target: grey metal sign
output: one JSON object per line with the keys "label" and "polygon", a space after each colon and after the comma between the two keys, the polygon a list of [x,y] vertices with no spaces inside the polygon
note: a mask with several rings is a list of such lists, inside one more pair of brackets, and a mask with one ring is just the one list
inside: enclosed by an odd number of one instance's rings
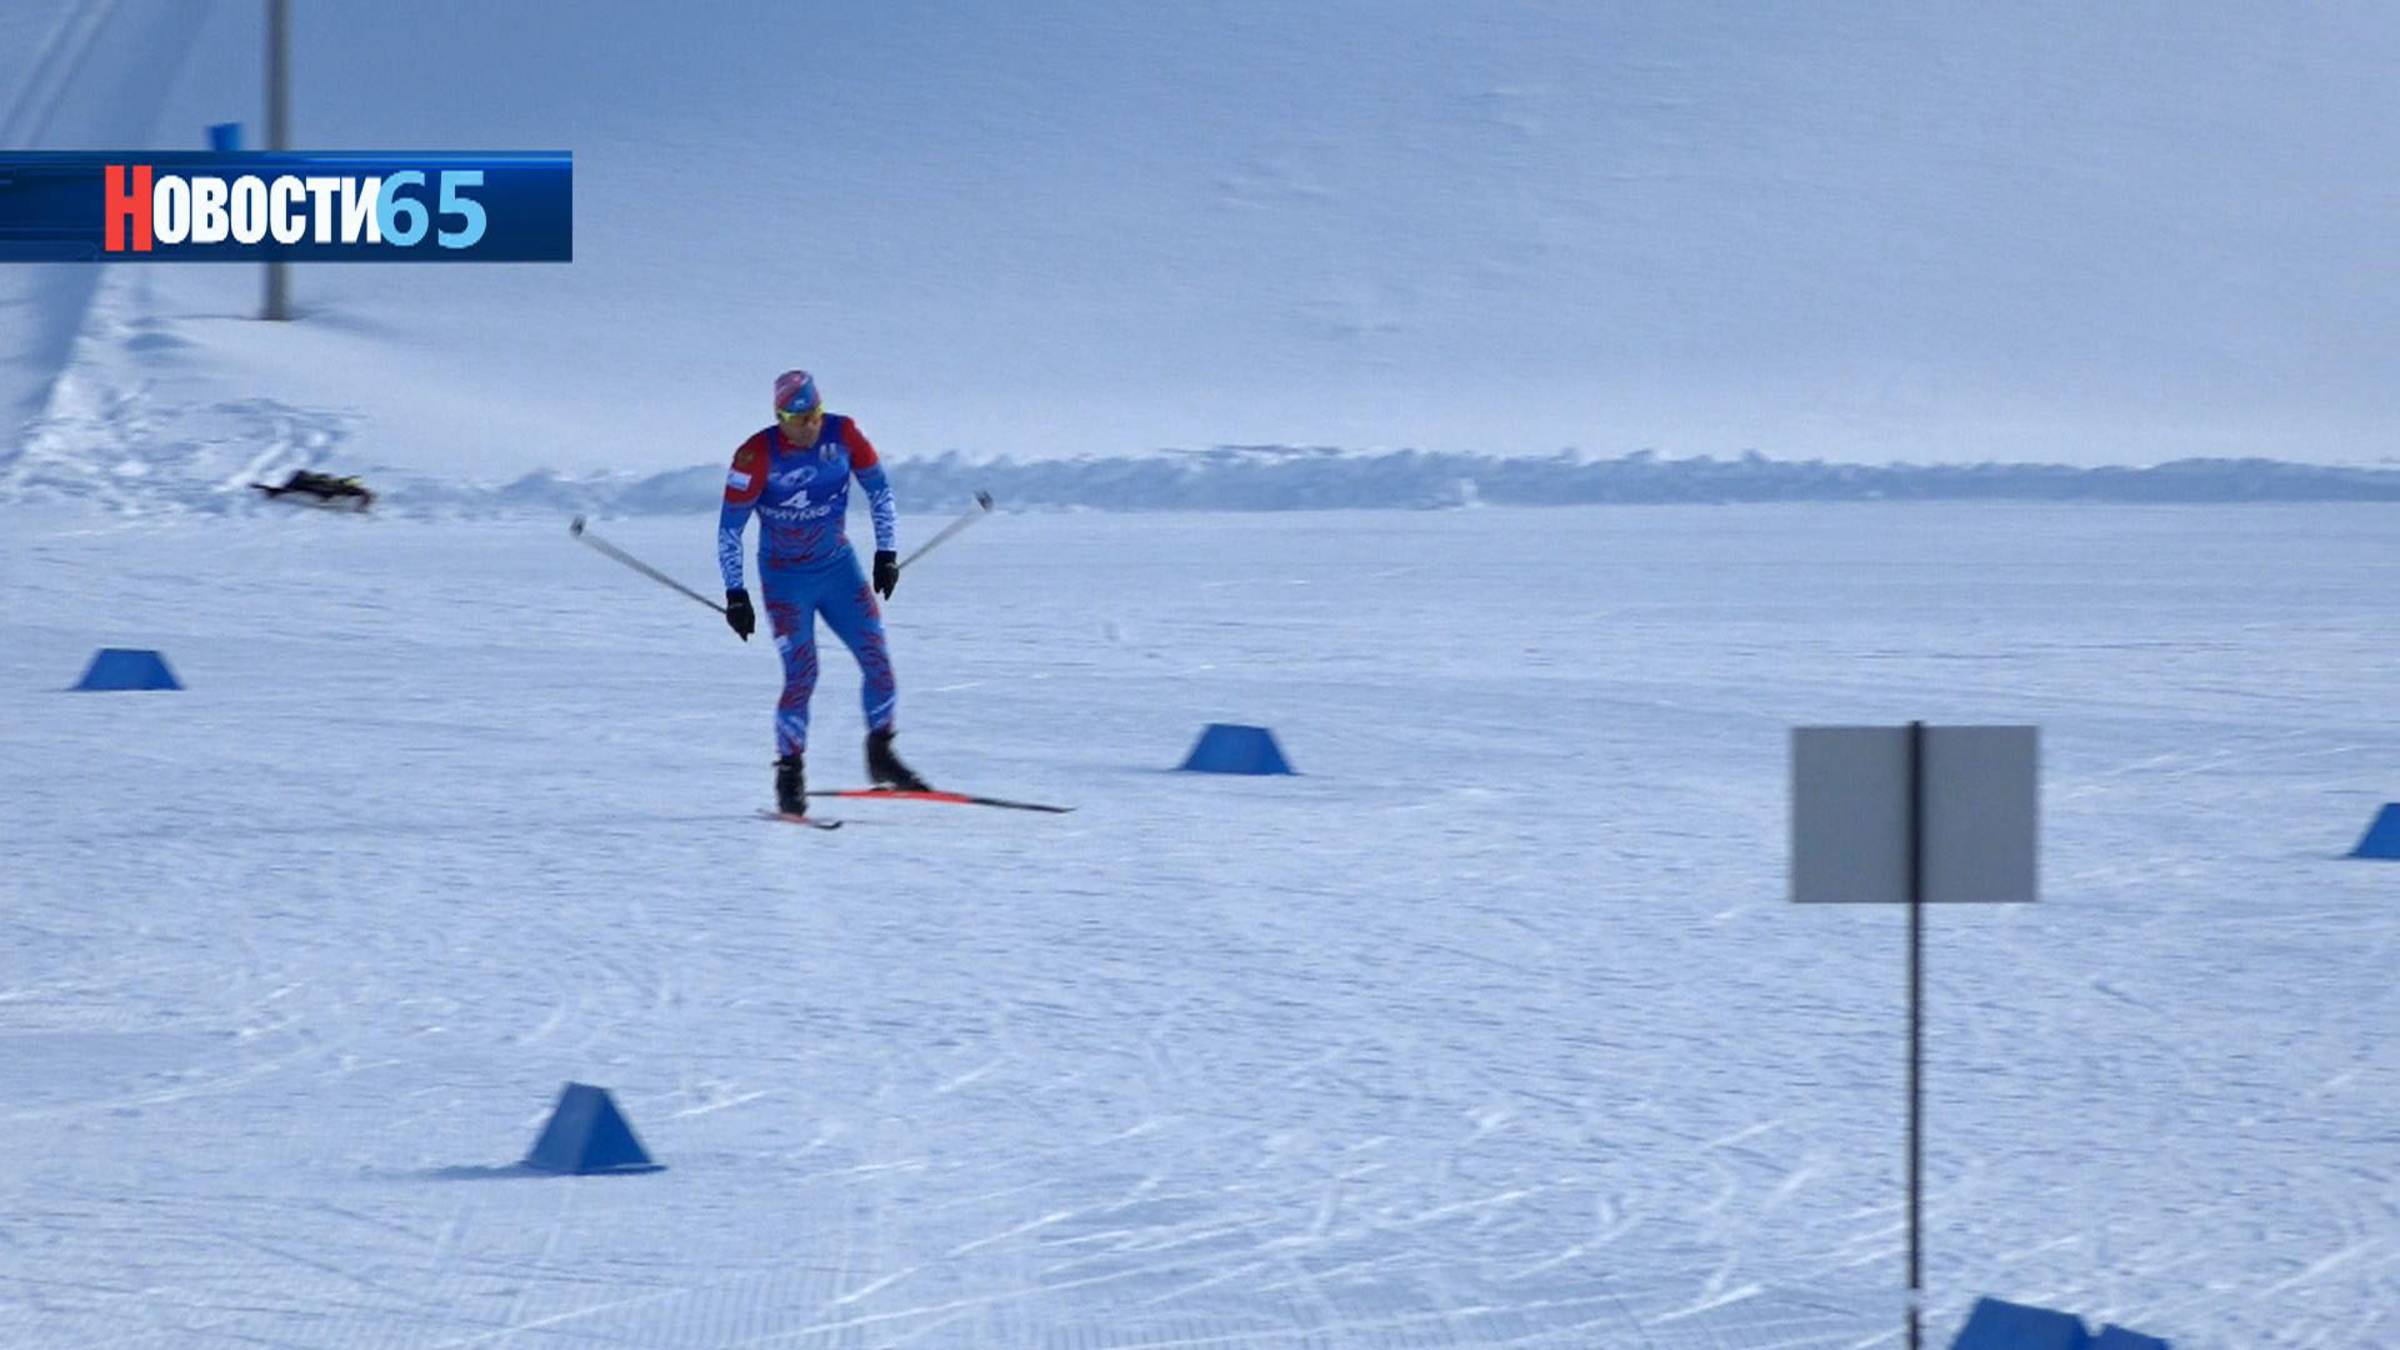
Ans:
{"label": "grey metal sign", "polygon": [[1903,727],[1801,727],[1792,730],[1791,787],[1791,897],[1799,903],[1910,903],[1958,903],[2032,902],[2038,891],[2038,729],[2031,726],[1923,726],[1912,774],[1912,728]]}

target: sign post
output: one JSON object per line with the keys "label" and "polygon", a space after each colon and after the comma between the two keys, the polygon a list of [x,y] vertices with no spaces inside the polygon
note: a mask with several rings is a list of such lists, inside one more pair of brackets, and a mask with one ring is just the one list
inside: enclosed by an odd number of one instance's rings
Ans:
{"label": "sign post", "polygon": [[[268,150],[280,152],[291,150],[290,104],[290,0],[267,0],[267,106]],[[265,263],[265,291],[261,318],[272,321],[289,321],[291,314],[287,261],[272,257]]]}
{"label": "sign post", "polygon": [[1803,727],[1792,731],[1791,898],[1798,903],[1904,903],[1909,908],[1906,1185],[1908,1218],[1906,1344],[1912,1350],[1921,1346],[1923,1095],[1923,947],[1926,904],[2031,902],[2037,897],[2038,733],[2034,726],[1937,727],[1914,721],[1905,727]]}

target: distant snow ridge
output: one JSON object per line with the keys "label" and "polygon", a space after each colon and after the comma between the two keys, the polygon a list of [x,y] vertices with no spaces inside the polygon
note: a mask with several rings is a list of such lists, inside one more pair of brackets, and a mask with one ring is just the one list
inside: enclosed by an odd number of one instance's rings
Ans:
{"label": "distant snow ridge", "polygon": [[[1647,451],[1601,461],[1568,454],[1534,459],[1417,451],[1365,452],[1277,447],[1223,447],[1206,451],[1048,461],[969,458],[958,453],[892,463],[896,490],[904,510],[951,511],[979,490],[989,490],[1005,507],[1047,509],[1238,511],[1318,509],[1438,509],[1470,506],[1979,499],[2183,503],[2259,501],[2400,501],[2400,470],[2312,466],[2262,459],[2186,460],[2145,468],[2013,464],[1877,466],[1772,460],[1755,454],[1736,459],[1662,459]],[[472,510],[474,503],[631,515],[705,513],[719,499],[721,469],[698,467],[639,478],[530,476],[476,497],[449,490],[442,504]]]}
{"label": "distant snow ridge", "polygon": [[[900,502],[909,511],[944,512],[985,489],[1012,508],[1219,511],[1458,508],[1473,506],[1983,499],[2157,503],[2400,501],[2400,469],[2317,466],[2255,458],[2181,460],[2155,466],[2086,468],[2044,464],[1882,465],[1779,461],[1765,457],[1665,459],[1647,451],[1601,460],[1569,453],[1523,458],[1407,450],[1372,452],[1265,446],[1042,461],[967,457],[956,452],[892,463]],[[15,464],[0,464],[0,502],[39,497],[89,498],[115,509],[239,513],[262,508],[245,483],[296,466],[360,473],[379,492],[379,513],[408,517],[449,518],[561,513],[631,516],[706,513],[719,501],[723,469],[702,464],[653,474],[536,472],[501,484],[464,482],[349,461],[338,453],[344,430],[337,420],[258,399],[223,403],[178,420],[174,438],[136,444],[157,432],[95,411],[83,420],[108,425],[116,442],[98,454],[87,441],[74,453],[55,452],[43,436]]]}
{"label": "distant snow ridge", "polygon": [[2152,467],[2082,468],[2043,464],[1882,465],[1778,461],[1753,452],[1738,459],[1662,459],[1647,450],[1608,460],[1567,453],[1533,459],[1406,450],[1367,453],[1279,447],[1222,447],[1208,451],[1048,462],[970,461],[954,453],[894,467],[902,499],[941,505],[980,487],[1015,506],[1083,507],[1122,510],[1251,510],[1779,501],[2014,499],[2166,502],[2400,500],[2400,470],[2313,466],[2262,459],[2182,460]]}

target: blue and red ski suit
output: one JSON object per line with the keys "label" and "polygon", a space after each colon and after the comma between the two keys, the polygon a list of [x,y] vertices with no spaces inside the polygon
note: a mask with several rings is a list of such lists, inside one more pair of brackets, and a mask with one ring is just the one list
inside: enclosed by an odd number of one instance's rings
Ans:
{"label": "blue and red ski suit", "polygon": [[777,427],[767,427],[744,441],[733,457],[720,515],[717,552],[726,590],[743,589],[742,535],[754,512],[760,519],[758,558],[764,604],[783,664],[784,686],[774,719],[778,755],[800,755],[806,746],[809,703],[817,677],[815,622],[820,613],[857,660],[862,672],[862,705],[870,732],[893,726],[897,686],[876,599],[844,532],[844,520],[853,476],[867,493],[878,551],[896,549],[896,513],[890,485],[874,449],[849,417],[827,413],[812,444],[794,446]]}

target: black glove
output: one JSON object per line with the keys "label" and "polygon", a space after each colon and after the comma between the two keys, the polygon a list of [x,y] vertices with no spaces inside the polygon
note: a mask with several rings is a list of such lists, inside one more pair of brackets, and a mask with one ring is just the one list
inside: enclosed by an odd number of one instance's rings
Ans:
{"label": "black glove", "polygon": [[888,600],[896,586],[899,576],[899,569],[896,552],[891,550],[877,550],[874,556],[872,585],[875,591]]}
{"label": "black glove", "polygon": [[750,599],[745,589],[737,588],[726,591],[725,617],[730,627],[746,642],[755,630],[756,620]]}

